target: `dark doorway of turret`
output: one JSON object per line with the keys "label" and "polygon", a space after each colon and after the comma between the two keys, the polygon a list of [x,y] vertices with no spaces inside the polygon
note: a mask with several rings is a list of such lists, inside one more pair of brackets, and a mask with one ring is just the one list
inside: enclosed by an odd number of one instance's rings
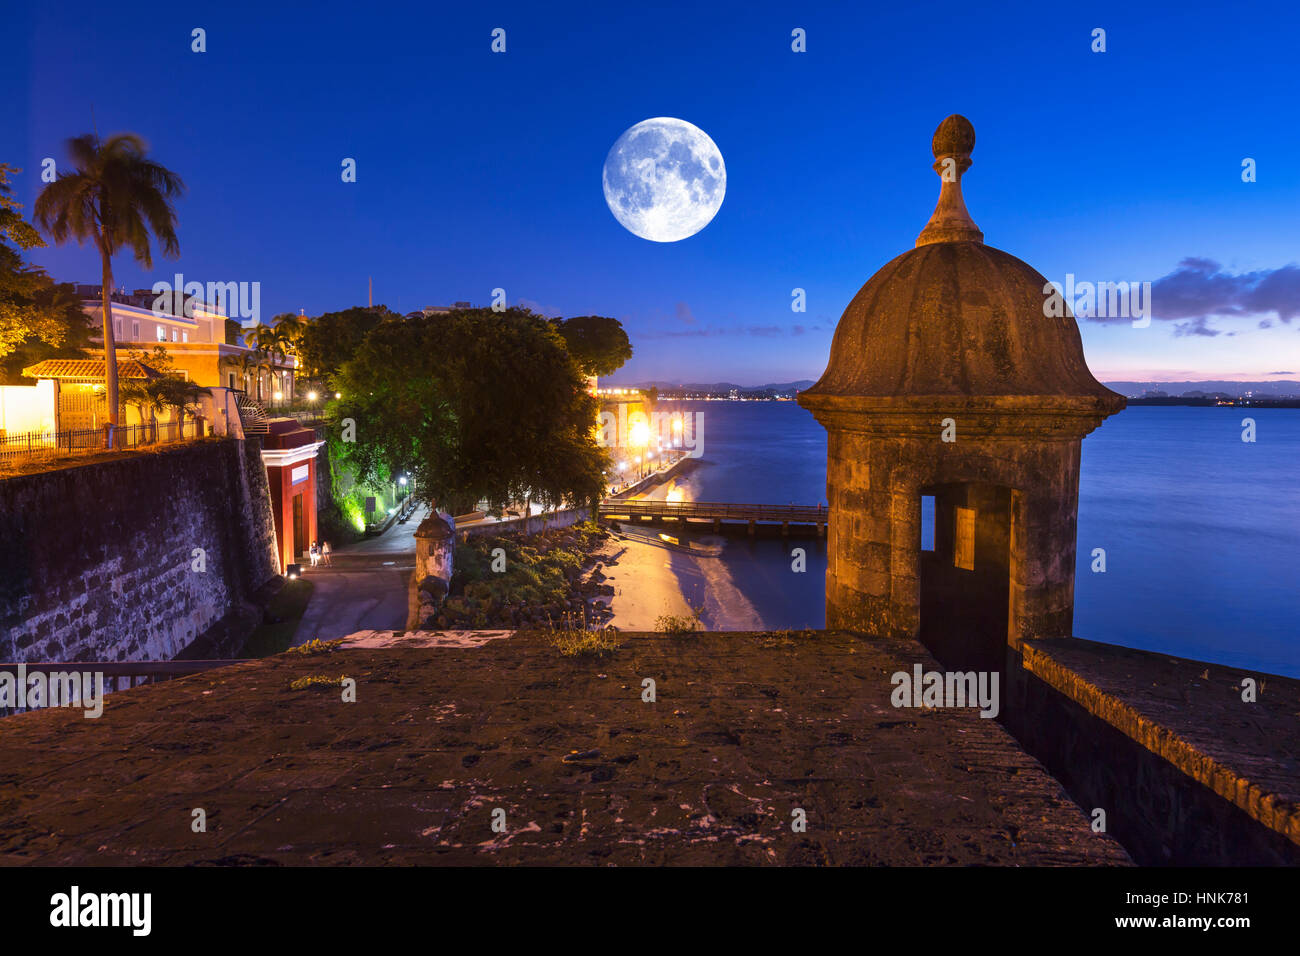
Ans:
{"label": "dark doorway of turret", "polygon": [[1010,588],[1010,538],[1012,490],[989,484],[963,483],[931,486],[921,489],[924,512],[933,514],[933,543],[918,539],[920,564],[920,639],[948,670],[1001,671],[1005,670]]}

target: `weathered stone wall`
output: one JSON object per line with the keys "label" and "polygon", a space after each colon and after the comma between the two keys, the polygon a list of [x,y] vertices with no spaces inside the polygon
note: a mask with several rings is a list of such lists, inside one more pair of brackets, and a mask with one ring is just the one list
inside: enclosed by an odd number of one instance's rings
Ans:
{"label": "weathered stone wall", "polygon": [[493,535],[509,532],[520,532],[526,534],[533,534],[548,530],[568,527],[590,519],[590,509],[584,507],[567,509],[495,522],[491,522],[457,529],[457,533],[464,539],[486,535]]}
{"label": "weathered stone wall", "polygon": [[1077,439],[1026,443],[959,437],[955,444],[940,442],[937,420],[933,435],[923,439],[870,437],[850,432],[829,432],[827,493],[831,512],[828,524],[827,627],[851,627],[882,636],[913,638],[919,634],[921,494],[928,486],[974,482],[1012,491],[1009,568],[1011,595],[1008,640],[1015,647],[1024,638],[1070,636],[1072,626],[1077,498],[1080,443]]}
{"label": "weathered stone wall", "polygon": [[[257,614],[250,603],[257,590],[277,575],[274,526],[265,472],[256,441],[209,439],[0,481],[0,658],[7,661],[158,660],[175,658],[197,643],[212,653],[234,653],[230,645]],[[196,563],[195,549],[202,549],[201,563]]]}
{"label": "weathered stone wall", "polygon": [[1107,832],[1120,841],[1139,864],[1185,866],[1300,865],[1300,813],[1295,797],[1296,768],[1288,753],[1297,738],[1300,681],[1259,674],[1266,689],[1258,704],[1242,704],[1238,681],[1248,672],[1122,648],[1069,639],[1026,646],[1035,673],[1023,666],[1021,655],[1009,649],[1005,725],[1091,816],[1095,808],[1105,811]]}

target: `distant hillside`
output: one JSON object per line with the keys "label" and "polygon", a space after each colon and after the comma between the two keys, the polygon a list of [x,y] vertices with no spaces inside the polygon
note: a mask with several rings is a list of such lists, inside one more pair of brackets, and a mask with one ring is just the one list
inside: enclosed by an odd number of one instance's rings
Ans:
{"label": "distant hillside", "polygon": [[[1249,392],[1259,397],[1300,397],[1300,380],[1249,381],[1205,380],[1200,381],[1166,382],[1140,381],[1106,381],[1106,386],[1123,395],[1134,398],[1157,392],[1173,397],[1212,397],[1217,395],[1237,397]],[[746,386],[730,382],[696,383],[678,383],[661,380],[653,380],[633,383],[613,382],[603,384],[615,386],[645,388],[656,387],[661,391],[724,394],[736,389],[741,394],[763,392],[786,394],[807,389],[815,383],[809,380]]]}
{"label": "distant hillside", "polygon": [[1208,380],[1204,381],[1164,382],[1109,381],[1102,384],[1127,397],[1140,397],[1150,392],[1160,392],[1172,397],[1207,397],[1217,395],[1236,397],[1251,391],[1255,396],[1286,397],[1300,396],[1300,381],[1288,380],[1239,382],[1235,381]]}
{"label": "distant hillside", "polygon": [[[781,383],[772,383],[756,386],[745,386],[729,382],[701,383],[677,383],[659,380],[630,383],[624,387],[650,388],[655,387],[661,390],[684,391],[707,393],[725,393],[734,389],[741,393],[752,392],[767,392],[786,393],[803,390],[810,387],[815,383],[811,380],[803,380]],[[608,383],[616,387],[626,383]]]}

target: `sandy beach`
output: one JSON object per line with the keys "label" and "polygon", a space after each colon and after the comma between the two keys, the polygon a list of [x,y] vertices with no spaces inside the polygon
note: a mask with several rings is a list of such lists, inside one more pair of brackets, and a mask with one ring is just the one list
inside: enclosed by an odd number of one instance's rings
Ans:
{"label": "sandy beach", "polygon": [[653,541],[653,531],[617,534],[607,543],[604,553],[606,581],[616,590],[609,600],[613,616],[609,623],[625,631],[654,629],[656,620],[662,615],[691,616],[693,608],[702,607],[701,622],[709,630],[762,630],[761,617],[736,586],[723,562],[717,557],[699,556]]}

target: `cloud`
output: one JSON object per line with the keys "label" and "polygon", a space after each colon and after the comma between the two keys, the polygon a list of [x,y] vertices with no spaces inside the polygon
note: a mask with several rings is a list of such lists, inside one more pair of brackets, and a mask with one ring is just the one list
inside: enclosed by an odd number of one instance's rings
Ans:
{"label": "cloud", "polygon": [[774,325],[722,326],[696,326],[688,328],[677,328],[661,329],[639,333],[636,337],[645,339],[738,336],[764,338],[772,338],[787,335],[798,336],[810,331],[821,331],[823,327],[819,325],[806,326],[797,324],[790,327]]}
{"label": "cloud", "polygon": [[1168,320],[1192,319],[1191,330],[1175,334],[1213,335],[1216,331],[1207,327],[1204,320],[1212,316],[1226,317],[1273,314],[1285,324],[1300,316],[1300,266],[1288,265],[1278,269],[1236,274],[1226,272],[1219,263],[1206,258],[1189,257],[1182,260],[1175,271],[1153,282],[1150,294],[1153,318]]}
{"label": "cloud", "polygon": [[1287,375],[1294,375],[1298,373],[1290,370],[1284,370],[1280,371],[1276,371],[1267,373],[1272,376]]}
{"label": "cloud", "polygon": [[1174,337],[1197,336],[1203,336],[1212,337],[1224,334],[1222,330],[1214,329],[1207,326],[1205,317],[1200,317],[1189,321],[1177,323],[1174,327]]}
{"label": "cloud", "polygon": [[677,319],[685,323],[692,325],[696,323],[696,319],[687,303],[683,301],[676,304],[676,315]]}

